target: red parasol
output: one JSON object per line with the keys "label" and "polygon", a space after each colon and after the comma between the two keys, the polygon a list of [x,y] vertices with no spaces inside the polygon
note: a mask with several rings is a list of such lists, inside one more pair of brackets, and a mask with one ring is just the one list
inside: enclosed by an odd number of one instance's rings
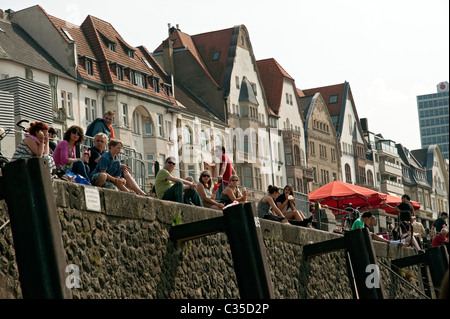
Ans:
{"label": "red parasol", "polygon": [[[332,208],[343,209],[345,208],[344,204],[352,204],[353,208],[365,206],[366,209],[381,204],[381,200],[386,198],[386,195],[373,190],[339,181],[333,181],[315,190],[308,194],[310,202],[318,202],[322,205],[325,205]],[[334,214],[344,213],[342,210],[337,212],[333,211]]]}

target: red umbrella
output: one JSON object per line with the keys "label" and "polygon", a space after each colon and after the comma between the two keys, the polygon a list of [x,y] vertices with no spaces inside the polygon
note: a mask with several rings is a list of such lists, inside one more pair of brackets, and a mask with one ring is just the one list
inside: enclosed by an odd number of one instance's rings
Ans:
{"label": "red umbrella", "polygon": [[[399,197],[387,194],[382,194],[381,192],[381,194],[386,196],[386,203],[390,205],[395,207],[401,203],[402,199]],[[385,212],[390,214],[397,215],[398,211],[390,208],[386,206],[382,203],[380,203],[380,204],[370,207],[375,209],[377,208],[385,210]],[[420,209],[421,204],[418,202],[414,201],[410,201],[413,206],[413,209],[416,210]]]}
{"label": "red umbrella", "polygon": [[[386,195],[373,190],[339,181],[333,181],[319,188],[308,194],[309,200],[312,202],[318,202],[322,205],[330,206],[331,208],[344,209],[346,204],[352,204],[353,208],[365,206],[366,209],[373,206],[381,203],[381,200],[386,198]],[[344,213],[343,211],[333,212],[334,214]]]}

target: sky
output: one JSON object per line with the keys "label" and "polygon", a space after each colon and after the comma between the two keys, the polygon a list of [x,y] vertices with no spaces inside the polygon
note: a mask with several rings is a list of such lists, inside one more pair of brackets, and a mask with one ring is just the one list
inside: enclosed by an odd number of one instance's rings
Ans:
{"label": "sky", "polygon": [[152,53],[168,35],[168,22],[173,26],[178,24],[182,32],[192,35],[229,28],[242,24],[248,29],[253,50],[257,60],[273,58],[294,78],[297,88],[306,89],[349,82],[359,118],[367,118],[370,131],[401,144],[409,150],[421,148],[416,96],[437,92],[437,84],[443,81],[449,81],[449,0],[241,0],[173,0],[167,1],[139,0],[88,0],[71,1],[57,0],[0,0],[0,8],[18,11],[39,4],[47,13],[77,25],[81,24],[87,16],[91,15],[111,23],[128,44],[135,46],[143,45]]}

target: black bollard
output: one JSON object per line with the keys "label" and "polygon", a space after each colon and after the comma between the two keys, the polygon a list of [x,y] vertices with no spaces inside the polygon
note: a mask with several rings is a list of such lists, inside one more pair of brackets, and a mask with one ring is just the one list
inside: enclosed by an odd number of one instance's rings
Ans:
{"label": "black bollard", "polygon": [[351,285],[353,289],[354,295],[361,299],[383,299],[382,285],[379,270],[373,248],[373,245],[368,232],[367,227],[363,229],[358,229],[347,232],[344,235],[350,266],[348,270],[353,272],[352,277],[350,277]]}
{"label": "black bollard", "polygon": [[3,194],[8,208],[16,256],[23,298],[44,299],[53,299],[72,298],[71,291],[65,286],[65,267],[66,263],[62,241],[60,223],[57,214],[52,184],[47,161],[41,158],[31,158],[33,159],[20,160],[7,164],[2,173]]}
{"label": "black bollard", "polygon": [[254,214],[250,203],[245,203],[232,206],[224,210],[225,224],[225,231],[228,237],[232,253],[233,261],[241,298],[250,299],[273,299],[274,295],[264,244],[259,224],[259,220]]}
{"label": "black bollard", "polygon": [[263,240],[259,224],[259,220],[254,214],[250,203],[232,205],[223,211],[223,216],[181,225],[173,226],[169,232],[171,240],[181,242],[210,235],[219,232],[225,232],[229,241],[237,280],[241,299],[274,299],[273,288]]}
{"label": "black bollard", "polygon": [[445,276],[445,275],[449,268],[448,258],[448,254],[447,250],[445,246],[440,246],[438,247],[433,247],[426,250],[427,262],[429,266],[431,276],[436,295],[437,297],[439,294],[439,289]]}

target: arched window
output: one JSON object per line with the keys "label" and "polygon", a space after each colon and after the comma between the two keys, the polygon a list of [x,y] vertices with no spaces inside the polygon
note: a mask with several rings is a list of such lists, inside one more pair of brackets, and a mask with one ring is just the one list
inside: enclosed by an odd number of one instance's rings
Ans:
{"label": "arched window", "polygon": [[345,164],[345,172],[346,182],[348,183],[352,183],[351,174],[351,170],[349,164]]}
{"label": "arched window", "polygon": [[190,128],[186,125],[183,129],[183,144],[193,144],[192,135]]}
{"label": "arched window", "polygon": [[202,151],[203,150],[209,151],[208,150],[208,148],[209,140],[206,133],[204,132],[206,131],[201,131],[200,142]]}
{"label": "arched window", "polygon": [[306,166],[305,154],[303,150],[300,150],[301,164],[302,167],[306,167],[307,165]]}
{"label": "arched window", "polygon": [[153,123],[149,113],[148,112],[143,106],[139,106],[133,111],[132,120],[132,131],[134,134],[141,135],[149,136],[153,135]]}
{"label": "arched window", "polygon": [[301,160],[300,149],[298,145],[295,145],[294,148],[294,162],[296,166],[301,166]]}
{"label": "arched window", "polygon": [[215,135],[214,138],[214,146],[215,148],[220,147],[220,149],[223,145],[223,140],[221,136],[219,135]]}

